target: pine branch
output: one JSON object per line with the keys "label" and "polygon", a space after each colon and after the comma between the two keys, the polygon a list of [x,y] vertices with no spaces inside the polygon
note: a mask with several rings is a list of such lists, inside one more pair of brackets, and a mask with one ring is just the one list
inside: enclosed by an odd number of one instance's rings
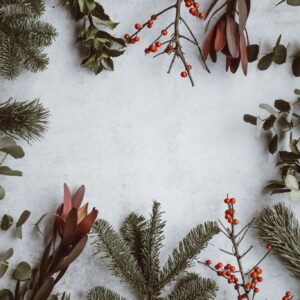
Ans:
{"label": "pine branch", "polygon": [[213,280],[202,278],[198,274],[194,273],[189,273],[180,279],[174,290],[165,300],[207,300],[216,298],[216,293],[218,289],[216,284]]}
{"label": "pine branch", "polygon": [[160,250],[162,246],[162,242],[164,238],[163,234],[163,230],[165,226],[165,222],[161,218],[161,212],[159,211],[160,205],[156,200],[153,205],[152,214],[148,225],[144,235],[144,241],[145,239],[143,250],[142,248],[144,261],[145,273],[144,271],[145,280],[148,284],[148,289],[159,292],[160,278],[160,262],[159,258]]}
{"label": "pine branch", "polygon": [[263,209],[257,218],[255,225],[257,232],[261,239],[268,243],[272,244],[274,252],[286,267],[296,278],[300,279],[300,225],[292,210],[282,203],[278,203],[271,208],[270,207]]}
{"label": "pine branch", "polygon": [[124,280],[136,287],[139,291],[143,292],[145,284],[143,277],[142,271],[138,265],[137,261],[131,253],[131,250],[127,243],[114,231],[111,225],[105,220],[101,219],[94,224],[94,232],[96,235],[96,247],[99,252],[105,252],[110,259],[111,263],[111,268],[115,276],[119,277]]}
{"label": "pine branch", "polygon": [[87,298],[89,300],[126,300],[126,298],[122,297],[116,293],[106,288],[101,286],[102,287],[96,287],[89,291]]}
{"label": "pine branch", "polygon": [[38,99],[28,102],[18,102],[12,99],[5,102],[0,104],[0,130],[3,134],[8,135],[14,138],[21,138],[29,142],[29,141],[33,140],[40,139],[47,128],[49,113],[48,109],[45,109]]}
{"label": "pine branch", "polygon": [[144,236],[147,223],[146,219],[141,215],[135,214],[137,213],[131,213],[125,220],[121,229],[121,232],[124,239],[130,248],[132,254],[135,258],[137,260],[138,264],[144,274],[145,268],[143,260],[142,250],[144,246]]}
{"label": "pine branch", "polygon": [[199,225],[190,231],[186,237],[180,242],[178,248],[174,249],[172,255],[170,256],[161,273],[161,278],[160,283],[162,287],[166,286],[174,280],[180,273],[185,272],[187,268],[191,266],[192,262],[196,257],[202,249],[203,250],[207,245],[207,243],[215,234],[219,233],[219,228],[215,222],[206,222],[206,223]]}
{"label": "pine branch", "polygon": [[52,25],[38,20],[45,9],[43,0],[0,0],[0,75],[7,79],[11,80],[17,77],[20,73],[22,69],[27,69],[34,72],[43,71],[48,63],[48,59],[46,54],[42,53],[42,48],[50,45],[57,35],[56,31]]}

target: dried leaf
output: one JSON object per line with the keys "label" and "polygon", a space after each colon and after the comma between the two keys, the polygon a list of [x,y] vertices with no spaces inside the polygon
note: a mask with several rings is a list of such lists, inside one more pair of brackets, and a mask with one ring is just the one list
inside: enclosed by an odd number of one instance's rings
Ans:
{"label": "dried leaf", "polygon": [[33,299],[31,300],[44,300],[48,298],[52,291],[54,286],[54,279],[51,277],[44,282],[40,288],[36,293]]}
{"label": "dried leaf", "polygon": [[276,100],[275,99],[274,105],[276,108],[282,112],[289,112],[291,108],[291,107],[290,103],[284,100],[280,99]]}
{"label": "dried leaf", "polygon": [[273,154],[277,151],[278,147],[278,135],[276,134],[272,139],[269,145],[269,151],[272,155]]}
{"label": "dried leaf", "polygon": [[245,0],[238,0],[237,3],[238,10],[239,14],[239,32],[242,36],[245,29],[246,24],[248,16],[248,9]]}
{"label": "dried leaf", "polygon": [[5,214],[2,218],[1,225],[1,229],[3,230],[7,230],[12,226],[13,222],[13,218],[9,215]]}
{"label": "dried leaf", "polygon": [[226,41],[226,33],[225,29],[226,25],[226,22],[224,18],[222,18],[218,23],[216,30],[216,35],[214,43],[214,48],[216,52],[220,51],[224,48]]}
{"label": "dried leaf", "polygon": [[242,68],[245,76],[246,74],[247,76],[248,62],[248,56],[246,42],[244,35],[242,34],[240,37],[240,48],[241,58]]}
{"label": "dried leaf", "polygon": [[238,58],[239,56],[239,45],[240,43],[239,38],[239,34],[238,32],[236,23],[233,17],[234,16],[232,16],[228,14],[226,20],[226,34],[229,51],[233,59],[234,58]]}
{"label": "dried leaf", "polygon": [[263,127],[264,130],[268,130],[272,128],[273,127],[276,120],[276,117],[273,115],[271,115],[271,116],[267,118],[264,122]]}
{"label": "dried leaf", "polygon": [[244,118],[244,121],[253,125],[256,125],[257,121],[257,118],[256,117],[249,114],[245,114],[243,120]]}

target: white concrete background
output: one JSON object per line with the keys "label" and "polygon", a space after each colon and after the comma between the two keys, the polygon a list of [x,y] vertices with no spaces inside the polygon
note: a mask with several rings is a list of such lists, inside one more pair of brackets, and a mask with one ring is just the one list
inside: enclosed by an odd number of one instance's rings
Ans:
{"label": "white concrete background", "polygon": [[[187,56],[192,65],[196,87],[192,88],[188,80],[180,78],[181,64],[176,62],[172,75],[165,74],[171,57],[162,57],[156,60],[144,56],[143,48],[165,24],[158,22],[153,29],[142,34],[143,41],[129,49],[123,57],[115,60],[116,71],[95,76],[79,66],[80,57],[75,41],[76,26],[67,8],[63,7],[59,0],[50,0],[47,5],[47,12],[44,18],[57,28],[59,35],[55,43],[47,49],[50,59],[49,69],[39,74],[23,73],[15,82],[0,80],[1,102],[12,96],[20,100],[38,98],[51,110],[51,125],[43,140],[30,146],[22,142],[27,156],[19,161],[9,161],[10,165],[24,171],[23,178],[0,178],[7,191],[7,197],[1,204],[1,213],[9,213],[17,217],[25,208],[32,211],[31,223],[45,212],[52,213],[62,199],[63,183],[67,182],[74,191],[83,182],[87,188],[86,200],[100,209],[100,216],[109,220],[116,228],[130,212],[135,210],[146,215],[150,212],[153,198],[161,202],[167,220],[165,245],[162,255],[162,261],[192,227],[206,220],[215,220],[223,215],[224,208],[223,199],[227,192],[238,199],[238,213],[242,223],[246,222],[263,207],[281,200],[289,203],[287,194],[276,197],[263,195],[261,190],[266,181],[275,177],[274,160],[266,151],[266,145],[254,138],[254,128],[242,122],[243,113],[259,114],[258,104],[263,102],[271,104],[275,98],[293,99],[293,89],[300,86],[300,81],[291,75],[290,63],[280,66],[274,66],[267,72],[257,71],[255,63],[250,65],[248,77],[244,77],[240,69],[236,75],[226,73],[223,59],[216,65],[209,63],[212,73],[208,75],[200,65],[196,50],[186,45]],[[248,28],[252,42],[261,42],[264,47],[271,47],[279,34],[283,34],[283,43],[300,41],[299,23],[300,9],[284,5],[274,8],[275,1],[254,1]],[[73,299],[83,299],[88,289],[98,284],[120,292],[129,299],[136,299],[126,284],[122,284],[110,274],[107,267],[92,256],[93,248],[89,246],[57,287],[57,291],[70,291]],[[143,1],[139,0],[123,1],[112,0],[104,6],[114,20],[122,22],[116,31],[121,35],[133,28],[135,21],[141,22],[166,5],[158,1]],[[261,287],[260,299],[280,299],[287,289],[292,290],[298,300],[300,293],[299,282],[293,279],[272,255],[263,264],[265,281]],[[14,245],[16,252],[12,265],[25,258],[34,263],[39,259],[43,241],[28,227],[23,241],[16,241],[10,233],[2,237],[1,249]],[[216,279],[219,285],[218,300],[235,299],[233,289],[202,266],[196,266],[195,270],[206,276]],[[218,251],[216,247],[226,241],[219,235],[202,255],[202,259],[223,260],[227,262],[229,258]],[[254,244],[255,249],[246,264],[250,266],[264,253],[264,246],[251,231],[245,246]],[[199,40],[203,40],[203,22],[194,22],[187,16]],[[293,208],[300,219],[299,204],[292,204]],[[206,9],[210,1],[205,0],[201,5]],[[4,286],[7,282],[2,280],[0,286]]]}

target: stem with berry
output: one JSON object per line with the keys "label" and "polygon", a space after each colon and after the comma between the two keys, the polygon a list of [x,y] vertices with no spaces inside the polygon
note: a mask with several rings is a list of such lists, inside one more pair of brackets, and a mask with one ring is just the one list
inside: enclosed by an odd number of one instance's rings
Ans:
{"label": "stem with berry", "polygon": [[[181,77],[185,78],[188,77],[193,87],[194,83],[191,73],[192,67],[187,61],[180,41],[185,40],[197,47],[203,64],[207,72],[210,72],[203,58],[202,51],[200,46],[193,32],[186,21],[182,16],[182,8],[183,2],[188,9],[190,14],[202,20],[206,17],[203,11],[199,11],[200,4],[193,0],[176,0],[173,5],[169,6],[157,13],[152,15],[148,21],[142,24],[136,22],[135,27],[136,31],[132,34],[125,34],[124,39],[130,44],[134,44],[140,40],[139,33],[146,28],[152,28],[158,17],[172,10],[175,10],[175,20],[162,29],[159,35],[145,50],[145,54],[154,53],[158,52],[159,48],[166,45],[163,50],[154,56],[155,57],[165,54],[173,54],[168,73],[170,73],[176,58],[179,58],[184,66],[184,71],[181,72]],[[180,24],[183,24],[189,36],[189,37],[182,34],[180,28]],[[168,39],[161,41],[162,38],[168,35],[171,28],[173,28],[173,32]]]}
{"label": "stem with berry", "polygon": [[[212,268],[212,261],[208,260],[200,263],[208,267],[218,275],[226,279],[229,284],[234,284],[234,288],[237,293],[237,300],[247,299],[248,300],[253,300],[259,292],[259,288],[258,285],[263,281],[262,272],[263,272],[260,266],[263,261],[269,254],[272,250],[272,244],[267,244],[267,251],[259,261],[247,272],[244,271],[243,258],[254,248],[251,245],[247,250],[242,253],[240,251],[240,245],[254,221],[254,218],[240,230],[236,233],[237,226],[239,225],[239,220],[235,217],[236,213],[235,209],[236,199],[227,197],[224,201],[227,206],[225,213],[225,218],[229,224],[228,228],[219,220],[221,226],[220,231],[231,241],[232,251],[221,249],[219,250],[234,257],[236,260],[237,265],[228,264],[224,265],[222,262],[219,262]],[[287,291],[282,299],[285,300],[289,300],[293,298],[292,293]]]}

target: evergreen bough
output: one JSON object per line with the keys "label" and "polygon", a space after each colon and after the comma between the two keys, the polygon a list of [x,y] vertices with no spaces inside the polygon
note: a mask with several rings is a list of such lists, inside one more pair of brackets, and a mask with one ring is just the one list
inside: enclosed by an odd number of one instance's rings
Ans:
{"label": "evergreen bough", "polygon": [[276,254],[281,261],[293,275],[296,278],[300,279],[300,225],[292,210],[283,203],[279,203],[272,207],[268,207],[262,210],[256,220],[256,225],[257,232],[261,239],[268,243],[272,244],[274,253]]}
{"label": "evergreen bough", "polygon": [[[216,283],[213,280],[201,278],[197,273],[188,273],[187,270],[193,263],[200,252],[206,247],[207,243],[215,234],[219,233],[219,228],[215,222],[207,222],[197,226],[191,230],[169,257],[165,265],[161,268],[159,257],[164,237],[163,232],[166,223],[161,219],[160,205],[158,202],[154,202],[151,216],[149,220],[142,216],[136,213],[131,213],[125,220],[121,229],[121,234],[117,233],[107,221],[101,219],[94,225],[95,243],[98,253],[103,252],[110,261],[110,267],[114,275],[131,285],[138,293],[143,300],[207,300],[215,298],[217,289]],[[126,300],[125,298],[104,287],[100,286],[92,289],[88,294],[88,300]],[[164,297],[162,294],[166,286],[174,282],[176,279],[177,283],[169,296]]]}
{"label": "evergreen bough", "polygon": [[56,31],[52,25],[39,20],[45,9],[44,0],[0,0],[0,75],[7,79],[11,80],[15,78],[21,73],[22,69],[26,69],[33,72],[43,71],[46,67],[48,63],[48,57],[42,52],[44,47],[49,46],[57,35]]}

